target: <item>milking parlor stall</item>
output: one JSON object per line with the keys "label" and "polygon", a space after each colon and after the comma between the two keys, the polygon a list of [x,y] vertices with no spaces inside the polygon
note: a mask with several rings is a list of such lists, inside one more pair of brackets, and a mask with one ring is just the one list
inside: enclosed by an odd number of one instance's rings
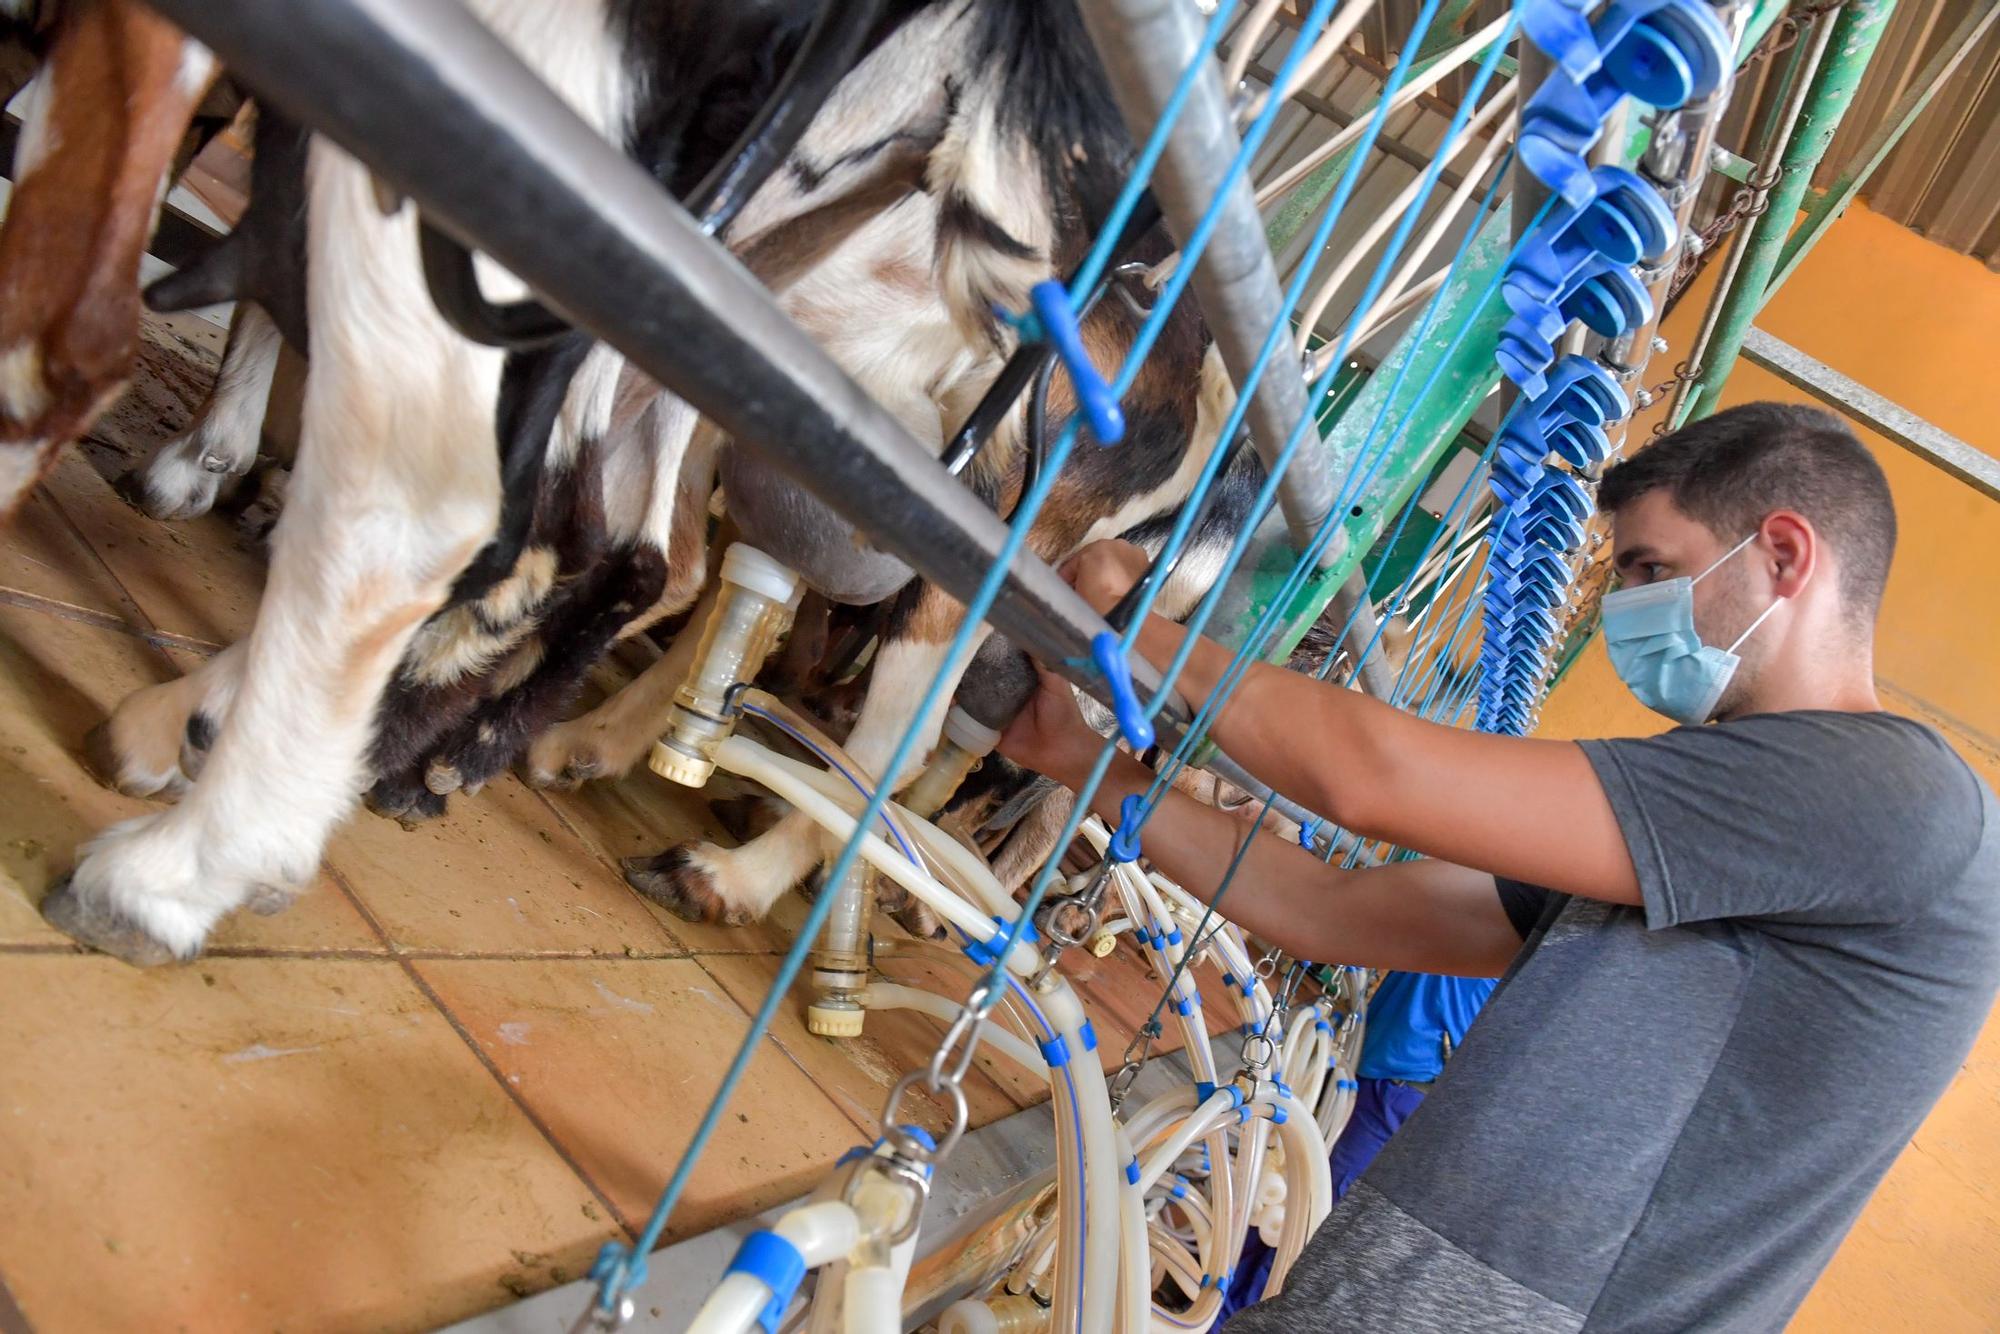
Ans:
{"label": "milking parlor stall", "polygon": [[[7,187],[0,283],[0,1331],[1200,1331],[1221,1328],[1613,1328],[1571,1306],[1457,1307],[1414,1261],[1389,1320],[1326,1277],[1375,1244],[1352,1210],[1428,1157],[1517,1237],[1573,1226],[1578,1199],[1435,1147],[1447,1099],[1558,1144],[1592,1139],[1588,1116],[1480,1109],[1478,1005],[1423,1029],[1421,987],[1470,987],[1391,930],[1309,924],[1353,886],[1420,883],[1458,845],[1382,798],[1400,769],[1464,805],[1466,827],[1536,825],[1528,786],[1462,779],[1418,756],[1666,731],[1622,684],[1621,559],[1598,484],[1671,433],[1748,402],[1813,405],[1878,463],[1902,522],[1864,687],[1994,782],[2000,722],[1992,675],[2000,437],[1988,400],[2000,315],[2000,0],[816,0],[717,6],[646,0],[18,0],[4,5]],[[1775,1321],[1808,1331],[2000,1329],[2000,1035],[1950,1056],[1935,1109],[1892,1137],[1882,1183]],[[1223,712],[1292,687],[1323,692],[1264,735]],[[1316,710],[1375,719],[1394,745],[1343,745]],[[1381,1176],[1357,1161],[1436,1083]],[[1746,1112],[1739,1135],[1779,1171],[1795,1147]],[[1661,1305],[1647,1328],[1765,1327]],[[1631,1051],[1590,1065],[1589,1088],[1648,1077]],[[1885,1091],[1863,1067],[1839,1101],[1875,1106]],[[1319,891],[1276,911],[1277,869]],[[1422,1068],[1380,1063],[1406,1031]],[[1834,1013],[1799,1048],[1839,1050]]]}

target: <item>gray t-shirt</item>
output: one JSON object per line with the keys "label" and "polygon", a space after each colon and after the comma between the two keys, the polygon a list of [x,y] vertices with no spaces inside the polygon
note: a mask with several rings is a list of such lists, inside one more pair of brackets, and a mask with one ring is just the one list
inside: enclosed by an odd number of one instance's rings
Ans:
{"label": "gray t-shirt", "polygon": [[1763,715],[1646,738],[1582,743],[1608,795],[1638,871],[1643,910],[1501,882],[1502,899],[1528,942],[1435,1089],[1310,1242],[1282,1295],[1231,1321],[1228,1334],[1317,1330],[1778,1330],[1802,1299],[1883,1175],[1957,1072],[1991,1007],[2000,978],[2000,814],[1993,795],[1932,729],[1892,715],[1802,711]]}

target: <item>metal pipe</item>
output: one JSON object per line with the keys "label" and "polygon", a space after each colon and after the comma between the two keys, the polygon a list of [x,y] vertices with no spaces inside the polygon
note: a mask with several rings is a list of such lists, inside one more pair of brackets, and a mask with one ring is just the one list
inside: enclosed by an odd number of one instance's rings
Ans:
{"label": "metal pipe", "polygon": [[[1657,111],[1648,118],[1651,139],[1636,168],[1659,192],[1675,216],[1676,242],[1657,265],[1640,270],[1651,300],[1651,320],[1606,343],[1598,359],[1628,387],[1638,381],[1653,354],[1669,350],[1666,341],[1658,336],[1676,274],[1691,243],[1690,223],[1709,170],[1715,138],[1733,91],[1736,70],[1727,67],[1714,90],[1706,97],[1671,111]],[[1714,8],[1734,42],[1752,13],[1745,0],[1718,0]],[[1622,453],[1631,421],[1630,414],[1609,429],[1612,458]],[[1635,412],[1650,405],[1634,394]]]}
{"label": "metal pipe", "polygon": [[[1175,237],[1183,244],[1220,193],[1224,209],[1191,282],[1224,363],[1240,390],[1256,361],[1271,328],[1285,319],[1285,303],[1248,174],[1240,173],[1225,192],[1221,184],[1241,148],[1218,69],[1209,60],[1187,100],[1150,184]],[[1197,10],[1179,0],[1105,0],[1080,7],[1126,121],[1140,138],[1158,122],[1185,69],[1199,54],[1203,30]],[[1271,468],[1309,405],[1297,357],[1281,347],[1255,386],[1246,418],[1253,445]],[[1305,439],[1279,485],[1278,498],[1296,550],[1306,550],[1335,503],[1333,480],[1316,433]]]}
{"label": "metal pipe", "polygon": [[1851,0],[1815,37],[1815,54],[1830,52],[1818,65],[1804,87],[1794,125],[1783,148],[1766,209],[1732,253],[1734,282],[1726,277],[1710,310],[1711,337],[1694,352],[1698,381],[1676,401],[1675,426],[1714,409],[1754,317],[1767,298],[1782,246],[1790,232],[1814,170],[1829,146],[1894,9],[1895,0]]}
{"label": "metal pipe", "polygon": [[1745,337],[1742,356],[1992,499],[2000,500],[2000,461],[1766,332],[1753,327]]}
{"label": "metal pipe", "polygon": [[[1377,645],[1380,639],[1380,621],[1374,608],[1363,595],[1363,581],[1358,571],[1334,595],[1327,608],[1334,619],[1351,626],[1350,635],[1354,641],[1364,646]],[[1369,652],[1359,665],[1357,679],[1362,689],[1377,699],[1389,699],[1395,687],[1395,680],[1380,652]]]}
{"label": "metal pipe", "polygon": [[1948,81],[2000,16],[2000,3],[1972,9],[1921,71],[1910,88],[1832,182],[1808,204],[1797,230],[1786,241],[1766,291],[1766,299],[1786,282],[1824,232],[1841,214],[1921,115],[1944,83]]}
{"label": "metal pipe", "polygon": [[1679,381],[1668,417],[1668,427],[1676,427],[1686,420],[1698,392],[1702,363],[1717,329],[1726,302],[1733,290],[1752,235],[1763,223],[1771,188],[1781,179],[1782,169],[1767,165],[1782,157],[1808,96],[1816,70],[1832,34],[1832,23],[1819,17],[1809,42],[1794,43],[1791,56],[1778,79],[1782,95],[1771,102],[1755,138],[1758,157],[1747,185],[1751,192],[1751,224],[1737,234],[1687,357],[1688,377]]}

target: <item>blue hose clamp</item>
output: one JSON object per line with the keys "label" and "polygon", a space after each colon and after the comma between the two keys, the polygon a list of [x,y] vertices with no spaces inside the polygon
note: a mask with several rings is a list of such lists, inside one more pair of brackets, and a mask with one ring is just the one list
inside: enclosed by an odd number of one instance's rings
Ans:
{"label": "blue hose clamp", "polygon": [[725,1273],[749,1273],[772,1290],[772,1298],[758,1317],[757,1323],[768,1334],[776,1334],[780,1322],[806,1271],[805,1259],[793,1244],[775,1233],[759,1230],[745,1238]]}

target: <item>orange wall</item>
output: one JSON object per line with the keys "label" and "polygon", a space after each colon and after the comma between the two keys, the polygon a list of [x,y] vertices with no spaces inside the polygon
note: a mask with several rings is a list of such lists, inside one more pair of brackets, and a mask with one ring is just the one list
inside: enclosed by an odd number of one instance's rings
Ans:
{"label": "orange wall", "polygon": [[[1856,205],[1829,233],[1759,318],[1759,326],[1981,449],[1999,456],[2000,276]],[[1928,1334],[2000,1330],[2000,1009],[1996,1011],[1963,1071],[1890,1174],[1792,1326],[1796,1333],[1921,1330]],[[1886,706],[1936,724],[1992,785],[2000,778],[2000,692],[1993,684],[2000,648],[2000,505],[1877,436],[1862,431],[1888,474],[1899,513],[1900,538],[1877,640],[1877,672]],[[1563,738],[1651,733],[1667,725],[1635,703],[1612,672],[1600,641],[1589,648],[1547,703],[1539,734]],[[1811,401],[1764,371],[1740,362],[1729,381],[1725,404],[1764,399]],[[1706,298],[1705,287],[1680,305],[1668,327],[1668,367],[1684,355]],[[1634,440],[1651,431],[1650,417],[1634,427]]]}

